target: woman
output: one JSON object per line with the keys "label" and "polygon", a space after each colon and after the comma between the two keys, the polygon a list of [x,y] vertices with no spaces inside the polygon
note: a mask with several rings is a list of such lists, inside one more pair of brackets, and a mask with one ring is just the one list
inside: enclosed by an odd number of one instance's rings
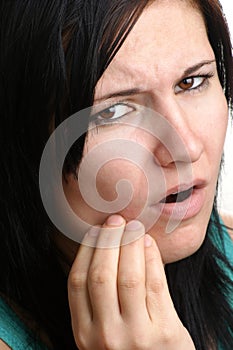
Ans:
{"label": "woman", "polygon": [[[233,349],[232,279],[232,242],[216,210],[216,189],[227,123],[228,109],[231,105],[233,88],[231,79],[233,71],[229,34],[218,2],[213,0],[197,1],[85,1],[45,1],[36,3],[31,1],[6,1],[1,3],[1,160],[1,261],[0,266],[1,306],[0,349],[38,348],[65,349],[196,349],[200,350]],[[83,223],[96,227],[88,231],[81,246],[68,238],[68,232],[59,232],[49,220],[40,196],[39,185],[39,170],[42,153],[49,137],[63,121],[71,115],[93,105],[91,119],[83,118],[88,132],[77,141],[67,155],[63,170],[63,189],[70,206]],[[82,191],[88,186],[96,149],[105,150],[105,142],[114,144],[117,139],[134,151],[142,147],[145,157],[137,156],[136,161],[146,167],[146,174],[134,163],[120,155],[114,158],[109,147],[106,154],[109,161],[97,173],[96,186],[101,198],[110,203],[116,199],[116,183],[123,178],[131,183],[134,189],[130,202],[118,210],[103,211],[90,194],[86,202]],[[147,179],[153,172],[157,175],[163,174],[164,184],[159,181],[147,191]],[[145,206],[148,210],[140,221],[140,215]],[[85,164],[89,164],[89,171],[85,172]],[[80,183],[80,177],[84,174],[84,181]],[[68,275],[68,298],[66,285]]]}

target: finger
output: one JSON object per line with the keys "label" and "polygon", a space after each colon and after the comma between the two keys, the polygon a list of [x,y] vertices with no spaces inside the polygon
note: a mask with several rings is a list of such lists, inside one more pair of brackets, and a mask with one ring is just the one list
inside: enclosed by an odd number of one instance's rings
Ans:
{"label": "finger", "polygon": [[144,243],[145,245],[145,253],[146,275],[146,301],[148,313],[152,321],[157,323],[161,320],[163,322],[167,320],[176,314],[172,300],[169,291],[163,264],[161,256],[158,247],[156,243],[150,235],[146,234]]}
{"label": "finger", "polygon": [[100,227],[92,227],[89,231],[85,236],[81,246],[79,248],[78,253],[70,271],[68,281],[68,295],[72,321],[76,326],[84,327],[90,323],[92,319],[92,310],[89,296],[88,291],[88,285],[87,285],[89,269],[93,255],[96,244],[97,237],[100,230]]}
{"label": "finger", "polygon": [[[136,323],[136,321],[143,322],[145,316],[148,316],[147,311],[146,304],[145,273],[144,239],[145,230],[143,224],[137,220],[129,222],[126,226],[125,231],[122,241],[122,245],[120,253],[118,279],[118,292],[122,318],[129,323],[130,321]],[[125,245],[124,242],[132,242]]]}
{"label": "finger", "polygon": [[89,272],[88,283],[88,287],[93,313],[93,320],[102,324],[112,323],[114,317],[119,318],[120,316],[120,312],[118,300],[117,285],[118,262],[119,258],[119,248],[122,236],[125,226],[125,221],[120,215],[114,215],[109,217],[103,228],[101,230],[97,242],[97,247],[94,253]]}

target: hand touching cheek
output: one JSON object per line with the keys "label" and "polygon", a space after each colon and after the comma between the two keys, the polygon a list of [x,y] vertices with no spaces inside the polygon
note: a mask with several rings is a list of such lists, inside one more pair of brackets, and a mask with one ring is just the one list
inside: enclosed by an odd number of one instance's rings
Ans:
{"label": "hand touching cheek", "polygon": [[138,221],[132,221],[126,224],[123,218],[117,214],[109,217],[103,227],[91,229],[86,235],[71,269],[68,282],[69,299],[74,337],[79,350],[138,350],[178,350],[195,350],[194,344],[189,334],[182,324],[174,308],[169,292],[163,265],[159,251],[155,242],[149,235],[145,234],[143,225]]}

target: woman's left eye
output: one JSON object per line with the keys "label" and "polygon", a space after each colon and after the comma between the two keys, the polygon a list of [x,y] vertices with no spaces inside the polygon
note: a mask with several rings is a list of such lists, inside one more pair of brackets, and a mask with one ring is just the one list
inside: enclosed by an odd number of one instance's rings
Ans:
{"label": "woman's left eye", "polygon": [[176,85],[175,90],[176,93],[188,91],[195,90],[201,88],[206,82],[208,85],[208,80],[209,76],[206,75],[204,76],[189,77],[184,79],[180,82],[180,83]]}
{"label": "woman's left eye", "polygon": [[106,123],[106,124],[123,117],[124,116],[133,111],[134,111],[134,108],[133,107],[123,103],[118,103],[95,114],[91,119],[96,122],[103,123],[103,124]]}

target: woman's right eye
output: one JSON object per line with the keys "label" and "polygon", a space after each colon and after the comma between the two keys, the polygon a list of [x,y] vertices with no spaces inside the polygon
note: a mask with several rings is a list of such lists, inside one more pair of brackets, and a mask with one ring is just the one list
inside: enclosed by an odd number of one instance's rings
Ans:
{"label": "woman's right eye", "polygon": [[105,124],[111,123],[121,118],[129,113],[134,111],[135,109],[131,106],[124,103],[118,103],[116,104],[111,106],[95,114],[90,119],[98,124]]}

